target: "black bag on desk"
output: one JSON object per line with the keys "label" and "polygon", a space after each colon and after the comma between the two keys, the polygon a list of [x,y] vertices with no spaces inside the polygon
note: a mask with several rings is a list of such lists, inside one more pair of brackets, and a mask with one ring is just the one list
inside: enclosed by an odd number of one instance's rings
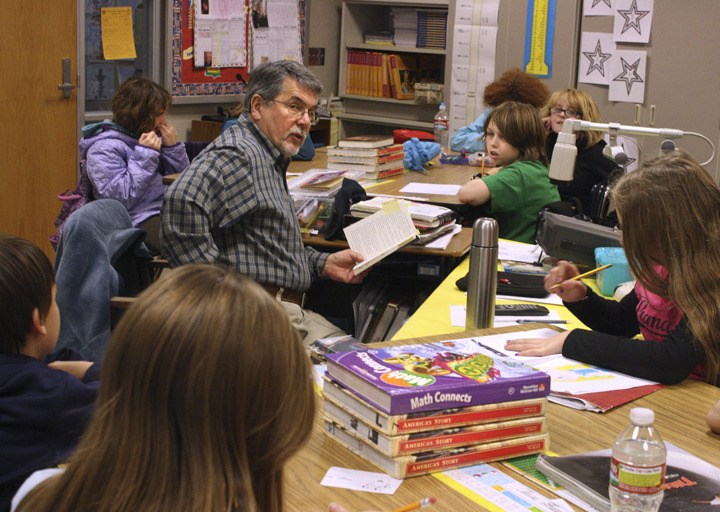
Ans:
{"label": "black bag on desk", "polygon": [[[544,289],[544,275],[516,273],[518,272],[503,272],[501,271],[497,273],[497,294],[536,298],[544,298],[550,294]],[[467,291],[469,276],[467,273],[465,276],[456,281],[457,287],[462,291]]]}
{"label": "black bag on desk", "polygon": [[345,226],[345,215],[349,213],[351,204],[366,200],[368,197],[364,189],[357,181],[346,178],[344,178],[340,189],[335,196],[332,212],[325,227],[324,234],[326,240],[333,240],[337,238],[342,234],[342,230]]}

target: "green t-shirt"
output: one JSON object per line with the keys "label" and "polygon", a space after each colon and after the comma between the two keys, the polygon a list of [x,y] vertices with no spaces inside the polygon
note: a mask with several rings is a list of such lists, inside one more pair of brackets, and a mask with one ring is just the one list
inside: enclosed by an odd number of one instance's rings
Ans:
{"label": "green t-shirt", "polygon": [[498,221],[500,237],[511,240],[528,243],[534,243],[534,239],[538,214],[543,207],[550,203],[559,201],[560,197],[556,186],[550,182],[548,168],[539,161],[517,161],[493,175],[485,176],[483,180],[490,191],[491,197],[489,202],[484,205],[484,209]]}

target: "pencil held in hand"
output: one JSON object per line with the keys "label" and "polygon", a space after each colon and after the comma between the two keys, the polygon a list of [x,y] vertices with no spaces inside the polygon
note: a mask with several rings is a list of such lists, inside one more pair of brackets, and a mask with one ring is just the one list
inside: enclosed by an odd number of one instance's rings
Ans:
{"label": "pencil held in hand", "polygon": [[[566,280],[567,281],[574,281],[582,279],[588,277],[597,273],[611,267],[613,264],[607,264],[589,271],[578,275]],[[551,291],[562,287],[562,282],[554,285],[550,288]]]}
{"label": "pencil held in hand", "polygon": [[427,497],[417,502],[403,506],[399,508],[394,509],[393,512],[408,512],[424,508],[430,506],[436,502],[436,497]]}

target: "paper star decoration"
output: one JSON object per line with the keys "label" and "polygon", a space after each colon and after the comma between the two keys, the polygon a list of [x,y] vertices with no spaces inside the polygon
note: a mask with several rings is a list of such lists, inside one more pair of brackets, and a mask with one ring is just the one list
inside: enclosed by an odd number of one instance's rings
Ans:
{"label": "paper star decoration", "polygon": [[651,12],[649,11],[637,11],[637,1],[633,0],[629,10],[620,10],[616,11],[626,20],[620,33],[623,34],[631,28],[634,28],[638,34],[642,34],[640,24],[641,20]]}
{"label": "paper star decoration", "polygon": [[586,76],[590,75],[592,71],[596,70],[605,78],[604,67],[604,62],[611,58],[611,54],[605,53],[602,52],[601,43],[598,38],[594,52],[582,52],[585,56],[590,62],[590,64],[586,72]]}
{"label": "paper star decoration", "polygon": [[637,71],[640,62],[640,58],[631,65],[626,62],[624,58],[621,57],[621,63],[624,70],[618,76],[613,79],[613,81],[625,81],[628,96],[631,91],[633,83],[643,83],[644,81]]}
{"label": "paper star decoration", "polygon": [[598,4],[602,3],[606,4],[608,8],[612,8],[610,1],[612,0],[593,0],[593,2],[591,8],[595,8]]}

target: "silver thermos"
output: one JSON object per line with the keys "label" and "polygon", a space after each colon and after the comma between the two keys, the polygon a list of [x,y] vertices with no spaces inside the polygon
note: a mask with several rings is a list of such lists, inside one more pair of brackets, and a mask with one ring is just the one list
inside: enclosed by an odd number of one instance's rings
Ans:
{"label": "silver thermos", "polygon": [[480,218],[474,221],[472,243],[470,257],[470,268],[468,278],[466,313],[466,328],[470,329],[487,328],[493,327],[497,282],[498,248],[498,224],[496,220],[491,218]]}

